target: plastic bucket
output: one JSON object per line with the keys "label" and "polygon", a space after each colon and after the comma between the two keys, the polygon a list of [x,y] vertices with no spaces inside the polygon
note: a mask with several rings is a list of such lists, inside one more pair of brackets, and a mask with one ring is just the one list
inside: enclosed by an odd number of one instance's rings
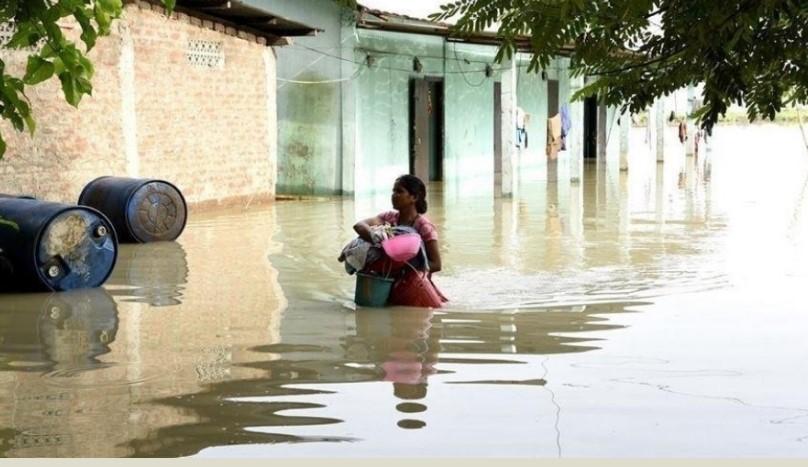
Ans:
{"label": "plastic bucket", "polygon": [[390,278],[362,273],[356,273],[355,303],[360,306],[373,307],[384,307],[386,304],[391,292],[394,279]]}

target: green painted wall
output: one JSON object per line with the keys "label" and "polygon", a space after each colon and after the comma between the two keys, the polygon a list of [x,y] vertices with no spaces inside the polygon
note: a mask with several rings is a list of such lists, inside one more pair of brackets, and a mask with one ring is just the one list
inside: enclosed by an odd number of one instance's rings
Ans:
{"label": "green painted wall", "polygon": [[[519,106],[531,117],[527,125],[529,142],[527,149],[522,149],[520,157],[520,169],[522,174],[532,179],[545,179],[547,172],[546,144],[547,140],[547,120],[549,116],[547,110],[549,97],[547,79],[559,81],[559,109],[564,104],[570,102],[570,84],[568,71],[569,59],[561,58],[554,60],[546,70],[547,81],[542,79],[541,72],[528,71],[530,56],[519,53],[518,62],[517,93]],[[558,158],[563,158],[568,154],[562,151]]]}
{"label": "green painted wall", "polygon": [[[429,77],[442,77],[444,84],[444,184],[459,193],[478,193],[482,190],[491,190],[493,186],[493,84],[500,72],[486,78],[485,65],[492,63],[496,51],[495,47],[449,43],[439,37],[358,29],[358,39],[355,60],[365,60],[368,55],[373,56],[374,64],[359,77],[357,85],[359,104],[357,109],[356,192],[362,194],[386,192],[397,175],[409,172],[409,83],[412,78]],[[423,66],[421,74],[413,71],[413,57],[418,57]]]}
{"label": "green painted wall", "polygon": [[355,194],[362,195],[389,191],[396,176],[409,172],[409,82],[411,77],[420,76],[413,71],[413,57],[417,56],[422,63],[424,76],[440,76],[443,70],[442,47],[442,38],[359,29],[354,57],[356,61],[365,61],[370,54],[374,63],[363,71],[357,80],[357,137],[355,155]]}
{"label": "green painted wall", "polygon": [[[275,47],[277,56],[278,164],[277,194],[328,195],[340,192],[342,180],[342,114],[341,110],[343,66],[340,56],[343,43],[342,26],[346,12],[332,0],[250,0],[253,5],[265,7],[279,15],[324,30],[313,37],[294,37],[291,46]],[[307,84],[291,82],[290,80],[308,82],[332,82],[320,84]]]}
{"label": "green painted wall", "polygon": [[[442,77],[444,85],[444,191],[449,197],[485,195],[493,191],[494,101],[494,82],[502,80],[510,65],[492,64],[497,47],[450,42],[441,37],[354,28],[352,12],[340,8],[331,0],[252,0],[252,4],[263,5],[282,16],[325,30],[314,37],[293,38],[293,45],[275,48],[278,58],[278,194],[311,195],[354,194],[361,196],[386,193],[397,176],[408,172],[410,147],[409,84],[413,77]],[[526,72],[527,58],[522,56],[518,61],[518,104],[532,116],[529,126],[530,145],[521,162],[526,168],[542,172],[545,163],[544,150],[546,128],[547,86],[539,74]],[[569,84],[564,58],[547,70],[549,76],[560,80],[560,104],[568,101]],[[413,71],[413,57],[418,57],[423,67],[421,74]],[[493,76],[485,76],[486,64],[492,65]],[[326,83],[306,84],[293,81]]]}
{"label": "green painted wall", "polygon": [[[492,64],[496,51],[496,47],[457,43],[446,43],[446,103],[445,107],[446,123],[445,130],[446,138],[445,181],[446,191],[451,195],[462,197],[493,194],[494,150],[494,82],[501,76],[500,66]],[[491,77],[487,77],[484,70],[488,63],[495,71]]]}

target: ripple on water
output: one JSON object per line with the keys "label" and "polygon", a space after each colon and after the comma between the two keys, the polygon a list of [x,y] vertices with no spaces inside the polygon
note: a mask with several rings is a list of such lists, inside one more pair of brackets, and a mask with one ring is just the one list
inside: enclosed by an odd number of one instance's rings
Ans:
{"label": "ripple on water", "polygon": [[45,384],[52,387],[76,389],[107,388],[135,386],[167,377],[171,374],[163,369],[152,369],[144,368],[140,363],[103,363],[98,364],[56,369],[42,375],[42,379]]}
{"label": "ripple on water", "polygon": [[457,270],[454,274],[439,277],[434,280],[450,300],[447,309],[476,310],[483,311],[538,308],[550,305],[568,305],[584,303],[597,303],[628,299],[646,299],[661,296],[718,289],[731,285],[725,273],[714,271],[703,271],[674,268],[649,270],[627,267],[604,267],[581,271],[542,272],[527,274],[505,269],[491,269]]}

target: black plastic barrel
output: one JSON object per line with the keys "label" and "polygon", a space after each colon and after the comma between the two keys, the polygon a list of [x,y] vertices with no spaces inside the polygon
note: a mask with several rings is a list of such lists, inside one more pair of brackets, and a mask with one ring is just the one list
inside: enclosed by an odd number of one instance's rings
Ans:
{"label": "black plastic barrel", "polygon": [[118,245],[113,225],[103,214],[92,208],[29,199],[9,198],[0,198],[0,247],[1,252],[0,267],[4,276],[0,284],[0,289],[7,291],[62,291],[83,288],[99,287],[109,277],[116,262]]}
{"label": "black plastic barrel", "polygon": [[83,190],[77,202],[81,205],[93,207],[106,215],[114,225],[119,239],[122,243],[144,243],[156,241],[171,241],[176,239],[184,229],[187,217],[187,208],[183,195],[175,186],[166,181],[150,179],[138,179],[106,176],[92,180]]}

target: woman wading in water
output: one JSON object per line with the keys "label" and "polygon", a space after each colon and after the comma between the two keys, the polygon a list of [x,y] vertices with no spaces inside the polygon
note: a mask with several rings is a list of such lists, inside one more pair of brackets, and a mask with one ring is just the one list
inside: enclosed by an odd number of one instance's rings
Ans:
{"label": "woman wading in water", "polygon": [[418,232],[424,244],[428,263],[428,272],[416,271],[405,263],[396,263],[386,257],[367,266],[366,270],[381,272],[389,269],[392,261],[393,272],[397,278],[390,297],[390,303],[396,305],[413,306],[439,307],[447,300],[431,280],[431,274],[440,271],[442,267],[438,241],[437,231],[434,225],[425,215],[427,211],[426,188],[422,180],[412,175],[402,175],[395,181],[391,198],[393,210],[383,212],[376,216],[359,222],[354,226],[354,230],[362,238],[372,243],[371,227],[387,223],[393,226],[410,226]]}

